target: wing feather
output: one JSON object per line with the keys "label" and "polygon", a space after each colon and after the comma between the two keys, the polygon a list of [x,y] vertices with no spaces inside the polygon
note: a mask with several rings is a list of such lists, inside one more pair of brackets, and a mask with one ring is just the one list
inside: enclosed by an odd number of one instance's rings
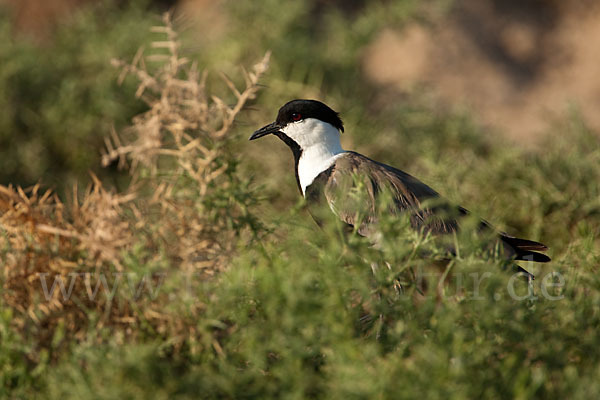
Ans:
{"label": "wing feather", "polygon": [[362,218],[359,233],[366,235],[370,232],[369,226],[377,221],[381,203],[378,198],[385,194],[390,194],[392,204],[386,211],[395,214],[409,211],[411,223],[415,229],[424,229],[429,232],[436,233],[449,233],[455,231],[458,225],[455,217],[463,212],[457,207],[453,207],[442,199],[436,191],[412,176],[404,172],[373,160],[354,152],[348,152],[346,156],[339,158],[329,173],[328,180],[324,186],[324,194],[333,211],[345,222],[353,226],[357,223],[357,218]]}
{"label": "wing feather", "polygon": [[[467,210],[443,199],[436,191],[412,176],[400,170],[375,161],[355,152],[348,152],[342,157],[338,158],[332,167],[320,174],[307,189],[306,195],[309,202],[319,202],[326,201],[333,212],[344,222],[352,227],[359,225],[357,229],[360,235],[368,237],[372,234],[379,215],[383,211],[394,214],[409,213],[411,224],[413,228],[436,234],[452,233],[458,230],[460,218],[470,214]],[[538,242],[517,238],[498,232],[499,237],[504,245],[507,255],[519,259],[546,262],[551,258],[536,252],[548,250],[546,246]],[[481,231],[496,231],[493,227],[482,219],[478,226]],[[379,199],[387,194],[391,196],[387,209],[381,211],[382,203]],[[318,216],[312,215],[319,222]]]}

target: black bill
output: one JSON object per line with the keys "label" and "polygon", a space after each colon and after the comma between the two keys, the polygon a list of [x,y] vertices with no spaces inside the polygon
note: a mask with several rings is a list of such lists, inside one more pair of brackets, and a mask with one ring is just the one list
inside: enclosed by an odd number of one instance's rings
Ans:
{"label": "black bill", "polygon": [[272,123],[263,127],[256,131],[250,136],[249,140],[254,140],[269,134],[273,134],[279,131],[280,131],[281,127],[275,122]]}

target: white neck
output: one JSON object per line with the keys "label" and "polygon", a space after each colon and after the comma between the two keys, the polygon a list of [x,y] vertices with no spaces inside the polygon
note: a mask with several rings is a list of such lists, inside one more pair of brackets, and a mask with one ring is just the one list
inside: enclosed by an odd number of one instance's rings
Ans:
{"label": "white neck", "polygon": [[320,173],[328,169],[335,161],[338,157],[344,153],[340,143],[340,134],[337,128],[320,120],[311,118],[306,119],[295,123],[288,124],[282,131],[299,145],[302,150],[302,153],[298,163],[298,175],[302,194],[305,195],[306,189]]}

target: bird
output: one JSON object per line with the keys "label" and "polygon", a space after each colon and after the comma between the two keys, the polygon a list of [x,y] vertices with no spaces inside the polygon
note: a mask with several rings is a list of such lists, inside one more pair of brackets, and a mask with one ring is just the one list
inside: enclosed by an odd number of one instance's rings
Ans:
{"label": "bird", "polygon": [[[396,168],[374,160],[356,152],[342,149],[340,137],[344,126],[339,114],[327,105],[317,100],[295,99],[284,104],[279,110],[275,121],[255,131],[248,140],[255,140],[268,135],[273,135],[279,138],[291,149],[294,159],[296,181],[301,195],[305,198],[308,205],[325,201],[329,208],[342,222],[362,236],[373,238],[379,216],[383,213],[398,215],[408,215],[411,227],[435,235],[445,235],[458,232],[465,217],[470,215],[469,211],[442,198],[439,193],[411,175]],[[552,260],[542,252],[549,250],[547,246],[539,242],[515,237],[494,228],[490,223],[482,219],[477,222],[477,230],[492,233],[507,259],[516,261],[521,260],[546,263]],[[380,200],[385,194],[391,198],[384,206]],[[358,186],[362,191],[360,196],[356,196]],[[311,212],[318,223],[318,217]]]}

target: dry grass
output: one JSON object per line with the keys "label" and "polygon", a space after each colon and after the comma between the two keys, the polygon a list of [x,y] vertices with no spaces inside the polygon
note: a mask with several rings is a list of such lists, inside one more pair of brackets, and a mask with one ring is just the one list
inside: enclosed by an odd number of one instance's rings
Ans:
{"label": "dry grass", "polygon": [[[114,193],[93,176],[93,183],[82,195],[74,187],[72,200],[66,207],[52,191],[41,192],[39,185],[29,189],[0,186],[0,223],[1,301],[13,309],[13,325],[25,335],[30,334],[37,345],[48,349],[68,340],[56,340],[57,331],[63,339],[83,339],[90,326],[120,328],[124,336],[140,334],[140,324],[159,334],[176,331],[175,337],[190,333],[183,316],[164,315],[163,295],[145,297],[133,293],[124,301],[116,301],[110,296],[92,296],[100,284],[113,288],[123,282],[122,274],[135,273],[136,285],[149,278],[156,287],[166,272],[183,272],[207,277],[224,268],[235,247],[236,237],[252,220],[245,206],[250,198],[236,179],[230,161],[220,145],[226,138],[236,117],[250,99],[254,98],[259,88],[258,81],[268,67],[269,53],[249,72],[244,71],[245,87],[240,90],[226,77],[221,76],[230,91],[219,96],[207,92],[208,74],[179,53],[179,42],[169,14],[165,14],[164,25],[152,30],[164,35],[164,40],[151,43],[156,53],[146,56],[141,49],[130,64],[116,59],[112,63],[122,71],[121,80],[130,74],[140,80],[136,95],[147,104],[148,110],[134,118],[132,126],[120,135],[114,132],[107,139],[102,161],[105,166],[115,161],[131,172],[131,185],[122,193]],[[72,282],[72,295],[64,296],[59,287],[52,292],[51,285],[62,280],[67,291]],[[145,66],[148,61],[159,62],[159,67],[150,70]],[[226,98],[233,98],[233,105],[227,105]],[[96,315],[97,321],[89,321],[90,315]],[[125,293],[119,286],[117,295]]]}

